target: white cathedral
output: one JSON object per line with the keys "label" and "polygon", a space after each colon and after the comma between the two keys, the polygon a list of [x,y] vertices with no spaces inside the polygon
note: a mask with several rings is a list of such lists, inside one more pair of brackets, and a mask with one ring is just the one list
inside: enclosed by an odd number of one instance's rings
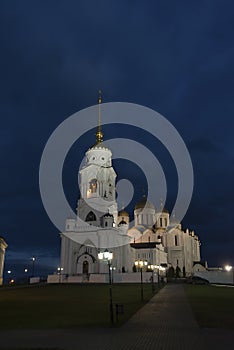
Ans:
{"label": "white cathedral", "polygon": [[147,265],[161,266],[165,269],[173,268],[178,270],[185,276],[191,275],[194,263],[200,261],[200,241],[194,231],[182,230],[181,224],[170,225],[169,212],[165,209],[156,210],[154,206],[145,196],[136,204],[134,212],[134,226],[129,228],[129,214],[123,209],[119,211],[116,199],[116,191],[115,187],[116,173],[112,165],[112,151],[104,146],[100,122],[100,107],[101,99],[99,96],[99,124],[96,136],[96,144],[86,151],[85,164],[79,173],[80,198],[78,201],[77,214],[76,218],[67,218],[65,225],[65,231],[61,233],[61,256],[60,267],[64,276],[69,277],[87,276],[87,280],[92,276],[108,273],[108,265],[98,259],[98,253],[107,249],[113,253],[113,258],[111,262],[112,268],[122,275],[133,274],[136,261],[147,261]]}

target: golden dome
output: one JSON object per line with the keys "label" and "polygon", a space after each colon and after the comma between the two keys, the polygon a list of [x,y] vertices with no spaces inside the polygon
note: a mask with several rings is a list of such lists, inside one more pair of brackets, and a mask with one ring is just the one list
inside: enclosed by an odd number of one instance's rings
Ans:
{"label": "golden dome", "polygon": [[135,209],[135,210],[138,209],[145,209],[143,208],[150,209],[155,209],[154,205],[149,201],[147,201],[147,199],[145,195],[144,195],[142,199],[136,204]]}
{"label": "golden dome", "polygon": [[122,210],[118,212],[118,216],[128,216],[129,217],[128,211],[127,213],[123,208]]}

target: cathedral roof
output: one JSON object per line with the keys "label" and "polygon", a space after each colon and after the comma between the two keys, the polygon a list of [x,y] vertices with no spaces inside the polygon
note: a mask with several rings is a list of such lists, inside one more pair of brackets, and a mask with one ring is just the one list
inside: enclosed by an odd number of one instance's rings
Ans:
{"label": "cathedral roof", "polygon": [[146,229],[146,227],[142,225],[136,225],[138,226],[134,226],[130,228],[129,233],[136,231],[137,231],[141,234],[143,234],[143,233]]}
{"label": "cathedral roof", "polygon": [[109,213],[106,213],[106,215],[105,213],[103,217],[113,217],[113,215]]}
{"label": "cathedral roof", "polygon": [[145,195],[144,195],[142,199],[136,204],[135,209],[144,209],[142,208],[151,209],[155,209],[154,205],[149,201],[147,201],[147,199]]}
{"label": "cathedral roof", "polygon": [[108,147],[107,148],[103,142],[101,143],[96,143],[88,149],[88,151],[95,150],[105,150],[110,151],[110,149]]}

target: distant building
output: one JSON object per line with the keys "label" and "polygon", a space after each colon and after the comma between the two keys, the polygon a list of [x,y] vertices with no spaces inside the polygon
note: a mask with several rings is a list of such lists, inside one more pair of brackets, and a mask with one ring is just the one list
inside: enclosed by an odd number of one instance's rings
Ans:
{"label": "distant building", "polygon": [[80,177],[80,187],[81,197],[78,201],[77,218],[67,218],[65,226],[65,231],[61,233],[61,265],[64,275],[79,275],[100,274],[108,272],[108,266],[98,260],[98,251],[109,247],[113,253],[113,259],[112,264],[119,273],[134,271],[135,262],[141,260],[147,261],[148,264],[170,268],[182,275],[190,275],[195,261],[200,262],[200,241],[193,231],[182,230],[180,223],[174,224],[170,223],[168,210],[162,208],[157,210],[153,204],[149,202],[145,196],[136,204],[134,212],[134,226],[129,229],[129,214],[124,210],[118,210],[115,185],[116,173],[112,166],[112,152],[102,142],[103,135],[100,124],[96,134],[96,144],[87,150],[85,164],[79,173]]}
{"label": "distant building", "polygon": [[3,281],[3,273],[4,265],[5,255],[5,251],[7,247],[7,243],[5,241],[3,237],[0,237],[0,285],[2,285]]}

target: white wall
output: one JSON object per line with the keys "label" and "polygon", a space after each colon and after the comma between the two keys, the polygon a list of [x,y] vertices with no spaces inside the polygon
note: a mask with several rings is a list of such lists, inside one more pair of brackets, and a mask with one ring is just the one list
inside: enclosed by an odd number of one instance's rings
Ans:
{"label": "white wall", "polygon": [[[85,279],[83,275],[70,276],[66,278],[63,274],[61,280],[59,275],[55,274],[56,275],[49,275],[47,279],[47,283],[102,283],[108,283],[109,281],[109,275],[107,274],[90,274],[89,279]],[[132,273],[118,273],[114,272],[113,278],[113,282],[116,283],[140,283],[141,281],[141,276],[140,272]],[[151,283],[152,272],[143,272],[143,283]],[[156,271],[154,274],[154,283],[158,283],[158,277]]]}
{"label": "white wall", "polygon": [[233,284],[234,280],[234,276],[233,271],[228,272],[226,271],[221,270],[217,270],[215,271],[198,271],[193,274],[196,276],[198,276],[207,279],[210,283],[227,284]]}

